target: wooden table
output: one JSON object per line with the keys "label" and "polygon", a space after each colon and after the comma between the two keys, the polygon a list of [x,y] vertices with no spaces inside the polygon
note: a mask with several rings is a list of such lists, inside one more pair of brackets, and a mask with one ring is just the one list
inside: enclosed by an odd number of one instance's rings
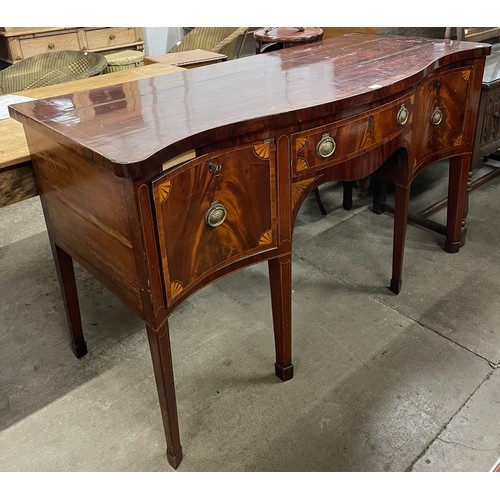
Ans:
{"label": "wooden table", "polygon": [[173,53],[169,53],[155,56],[149,56],[145,57],[144,62],[146,65],[150,64],[159,63],[167,64],[187,68],[193,68],[210,64],[218,63],[227,60],[227,55],[200,49],[186,51]]}
{"label": "wooden table", "polygon": [[259,29],[254,32],[255,45],[256,54],[272,50],[291,47],[297,45],[302,45],[321,41],[323,34],[322,28],[316,27],[275,27],[271,28],[263,28]]}
{"label": "wooden table", "polygon": [[[0,207],[26,199],[38,194],[34,180],[28,147],[22,125],[12,118],[0,120]],[[182,68],[161,64],[156,64],[150,66],[137,68],[70,82],[18,92],[17,94],[38,99],[82,91],[88,91],[101,87],[112,85],[121,84],[155,76],[182,71]]]}
{"label": "wooden table", "polygon": [[[491,46],[477,43],[353,34],[299,47],[257,55],[187,72],[14,105],[10,112],[25,126],[69,322],[73,349],[78,358],[88,352],[81,325],[72,258],[76,260],[144,320],[151,351],[167,445],[167,458],[172,467],[179,467],[182,457],[167,317],[191,294],[226,274],[257,262],[268,261],[270,280],[276,355],[275,374],[284,381],[292,378],[291,334],[292,230],[297,213],[307,193],[326,181],[358,179],[375,173],[396,185],[395,202],[392,291],[400,291],[410,188],[415,175],[439,159],[450,158],[448,218],[445,250],[458,252],[465,227],[468,179],[485,57]],[[193,158],[174,166],[176,156],[188,153]]]}

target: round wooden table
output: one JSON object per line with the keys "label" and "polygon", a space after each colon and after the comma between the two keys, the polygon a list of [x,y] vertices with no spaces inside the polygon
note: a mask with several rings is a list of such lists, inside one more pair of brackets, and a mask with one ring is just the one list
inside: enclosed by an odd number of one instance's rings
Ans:
{"label": "round wooden table", "polygon": [[320,41],[323,36],[323,29],[316,27],[274,27],[272,28],[260,28],[254,32],[254,36],[256,43],[256,53],[258,54],[263,52],[285,48],[296,45],[312,43]]}

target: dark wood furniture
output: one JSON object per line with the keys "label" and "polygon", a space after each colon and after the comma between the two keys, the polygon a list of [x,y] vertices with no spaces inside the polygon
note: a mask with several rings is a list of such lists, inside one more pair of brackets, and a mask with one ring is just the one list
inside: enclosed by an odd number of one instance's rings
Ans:
{"label": "dark wood furniture", "polygon": [[[72,261],[73,257],[145,321],[150,346],[167,443],[167,458],[177,468],[182,458],[167,317],[190,295],[223,275],[260,261],[268,261],[276,354],[275,373],[281,380],[290,380],[293,374],[291,333],[292,231],[297,213],[307,194],[326,181],[359,179],[376,171],[396,185],[392,289],[396,294],[400,288],[410,187],[415,175],[440,158],[451,158],[446,251],[458,252],[465,228],[467,185],[485,57],[491,46],[477,43],[386,37],[359,34],[343,36],[308,46],[299,46],[179,73],[11,106],[11,114],[25,126],[69,323],[74,352],[79,358],[88,352],[81,325]],[[178,154],[193,158],[175,165]]]}
{"label": "dark wood furniture", "polygon": [[321,40],[323,36],[323,30],[318,27],[275,27],[271,28],[262,28],[254,31],[254,37],[256,44],[256,54],[268,51],[272,48],[286,48],[298,45],[302,45],[317,42]]}
{"label": "dark wood furniture", "polygon": [[486,157],[494,153],[500,149],[500,49],[487,56],[482,83],[478,122],[474,148],[473,163],[473,167],[477,166],[482,157]]}
{"label": "dark wood furniture", "polygon": [[[482,159],[490,157],[498,160],[500,157],[497,152],[500,148],[500,50],[496,49],[486,59],[482,83],[477,127],[474,143],[469,184],[469,191],[473,191],[487,182],[500,175],[500,168],[487,163],[481,164]],[[446,234],[446,226],[437,222],[430,217],[447,205],[448,198],[445,196],[418,212],[409,214],[409,221],[432,230],[441,234]],[[393,213],[394,207],[385,203],[383,191],[374,204],[374,210],[378,213],[386,211]],[[480,172],[480,166],[492,167],[487,169],[486,173]],[[376,185],[375,190],[379,189],[386,190],[385,186]],[[344,208],[346,196],[344,194]]]}

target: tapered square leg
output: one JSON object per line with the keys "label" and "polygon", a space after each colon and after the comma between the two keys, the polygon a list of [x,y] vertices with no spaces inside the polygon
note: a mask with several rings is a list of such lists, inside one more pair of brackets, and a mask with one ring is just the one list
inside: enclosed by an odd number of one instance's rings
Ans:
{"label": "tapered square leg", "polygon": [[72,257],[58,246],[55,244],[51,244],[54,261],[57,273],[65,309],[68,323],[73,352],[78,359],[87,354],[87,346],[84,337],[82,328],[80,311],[77,290]]}
{"label": "tapered square leg", "polygon": [[346,210],[351,210],[353,205],[353,191],[354,181],[343,181],[343,208]]}
{"label": "tapered square leg", "polygon": [[276,357],[275,370],[276,375],[283,381],[290,380],[293,376],[293,366],[291,362],[291,254],[286,256],[268,261],[271,292],[274,332]]}
{"label": "tapered square leg", "polygon": [[443,248],[450,253],[456,253],[465,242],[466,232],[466,220],[468,208],[468,197],[470,189],[470,156],[465,157],[455,157],[450,159],[449,170],[448,200],[447,205],[447,217],[446,240]]}
{"label": "tapered square leg", "polygon": [[393,250],[392,275],[390,286],[390,290],[396,294],[400,294],[402,283],[402,276],[404,252],[409,207],[410,187],[405,187],[396,185],[395,190],[394,223]]}
{"label": "tapered square leg", "polygon": [[372,211],[377,214],[381,214],[385,212],[385,206],[387,194],[387,182],[380,179],[375,176],[372,178],[373,186],[373,192]]}
{"label": "tapered square leg", "polygon": [[146,323],[146,328],[149,342],[162,417],[167,446],[167,459],[170,465],[176,469],[180,464],[182,460],[182,446],[181,448],[173,370],[168,326],[168,322],[166,319],[160,328],[156,331]]}

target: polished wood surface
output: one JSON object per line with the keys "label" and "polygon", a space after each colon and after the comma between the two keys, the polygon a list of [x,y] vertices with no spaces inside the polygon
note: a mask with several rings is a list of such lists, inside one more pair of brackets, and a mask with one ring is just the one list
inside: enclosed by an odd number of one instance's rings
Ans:
{"label": "polished wood surface", "polygon": [[416,175],[435,161],[450,157],[448,220],[444,248],[455,253],[465,241],[468,181],[484,63],[491,46],[473,43],[354,34],[307,45],[271,52],[183,72],[14,105],[10,113],[25,126],[50,238],[59,267],[75,351],[84,352],[84,339],[78,324],[73,275],[66,256],[76,259],[146,322],[167,445],[167,460],[177,468],[182,458],[167,317],[188,296],[226,274],[261,261],[268,261],[276,355],[275,372],[283,381],[293,377],[291,334],[292,235],[295,218],[306,195],[325,181],[358,179],[370,175],[396,184],[391,290],[398,294],[402,285],[404,246],[411,184]]}
{"label": "polished wood surface", "polygon": [[[252,129],[263,138],[271,116],[279,116],[283,127],[312,121],[314,116],[308,116],[309,108],[332,119],[347,117],[374,100],[381,101],[401,91],[403,81],[406,87],[422,79],[437,61],[442,65],[457,63],[467,54],[484,54],[485,45],[467,45],[468,53],[464,53],[465,42],[383,37],[355,34],[274,53],[239,59],[228,64],[138,83],[129,89],[122,87],[82,94],[77,98],[86,101],[84,107],[70,95],[58,100],[40,100],[22,105],[22,114],[79,143],[92,151],[106,165],[124,170],[123,175],[137,177],[149,168],[141,163],[156,154],[162,163],[174,155],[171,146],[176,144],[175,153],[229,139],[245,132],[238,129],[238,122],[244,119],[244,128]],[[100,129],[93,128],[98,109]],[[307,72],[314,68],[314,86]],[[137,100],[138,95],[140,100],[135,107],[128,103]],[[122,138],[117,145],[115,136]]]}
{"label": "polished wood surface", "polygon": [[[34,180],[30,159],[30,155],[23,126],[17,121],[11,118],[0,120],[0,207],[23,200],[36,195],[38,192]],[[130,82],[161,75],[183,71],[183,69],[168,65],[156,64],[146,67],[142,67],[101,75],[94,77],[50,86],[27,90],[17,93],[34,99],[45,98],[84,91],[92,92],[97,88],[121,84],[126,85]]]}
{"label": "polished wood surface", "polygon": [[[162,64],[157,64],[146,67],[140,67],[128,70],[100,75],[94,77],[38,88],[21,91],[15,94],[37,99],[41,99],[85,91],[91,92],[96,88],[122,84],[156,76],[183,71],[183,69]],[[0,169],[11,165],[15,165],[30,159],[29,152],[22,126],[15,120],[8,118],[0,121],[0,135],[1,139],[0,156]]]}

